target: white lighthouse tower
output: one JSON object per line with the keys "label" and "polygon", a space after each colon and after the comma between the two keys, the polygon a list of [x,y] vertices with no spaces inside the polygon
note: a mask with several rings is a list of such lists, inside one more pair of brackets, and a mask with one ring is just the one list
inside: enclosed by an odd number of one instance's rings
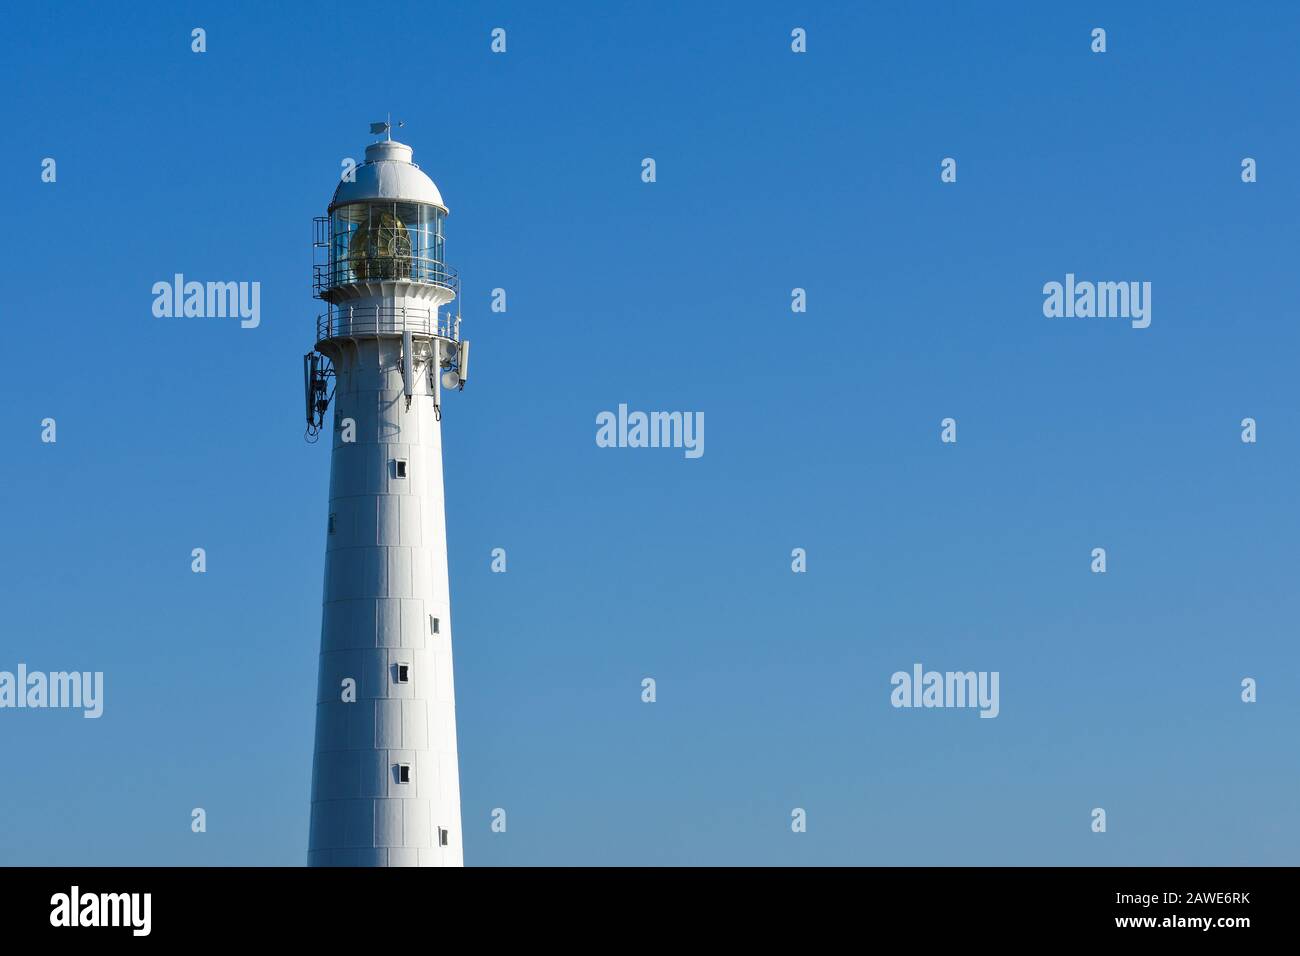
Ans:
{"label": "white lighthouse tower", "polygon": [[469,343],[460,339],[460,318],[442,310],[458,296],[458,279],[444,261],[443,223],[448,211],[433,181],[412,162],[412,148],[389,139],[367,146],[364,163],[343,176],[325,216],[316,220],[315,292],[328,306],[317,322],[315,349],[304,357],[308,435],[314,439],[332,402],[334,408],[312,795],[308,865],[379,866],[458,866],[463,864],[440,425],[443,396],[465,386]]}

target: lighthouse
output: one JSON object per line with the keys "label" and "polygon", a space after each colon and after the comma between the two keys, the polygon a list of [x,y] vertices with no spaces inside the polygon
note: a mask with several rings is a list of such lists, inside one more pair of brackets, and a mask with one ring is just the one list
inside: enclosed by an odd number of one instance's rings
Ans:
{"label": "lighthouse", "polygon": [[454,318],[448,308],[459,296],[458,276],[445,262],[443,226],[448,210],[435,183],[413,161],[412,147],[392,140],[387,123],[375,126],[389,137],[366,147],[363,164],[347,164],[325,216],[315,220],[315,294],[326,306],[317,319],[314,349],[303,358],[308,440],[324,433],[332,405],[329,509],[321,515],[326,544],[308,863],[314,866],[463,866],[441,433],[442,404],[448,394],[465,388],[469,343],[461,339],[459,308]]}

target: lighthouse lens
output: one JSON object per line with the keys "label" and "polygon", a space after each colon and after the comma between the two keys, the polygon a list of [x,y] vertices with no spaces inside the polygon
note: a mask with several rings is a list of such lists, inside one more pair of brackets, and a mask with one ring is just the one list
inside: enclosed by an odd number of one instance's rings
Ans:
{"label": "lighthouse lens", "polygon": [[442,209],[426,204],[399,202],[360,202],[337,207],[333,210],[331,230],[331,283],[336,286],[360,281],[395,279],[441,282],[448,277],[443,263]]}
{"label": "lighthouse lens", "polygon": [[360,225],[351,235],[348,247],[348,263],[357,279],[397,279],[410,277],[412,245],[406,225],[389,209],[372,208],[368,222]]}

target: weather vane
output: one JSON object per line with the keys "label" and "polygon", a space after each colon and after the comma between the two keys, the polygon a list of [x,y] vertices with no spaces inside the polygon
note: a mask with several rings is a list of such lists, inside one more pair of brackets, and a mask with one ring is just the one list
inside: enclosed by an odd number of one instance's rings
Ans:
{"label": "weather vane", "polygon": [[[391,131],[392,127],[391,118],[391,113],[388,113],[386,122],[371,122],[370,129],[371,134],[378,134],[382,133],[386,134],[387,140],[391,141]],[[404,121],[399,120],[398,124],[398,128],[404,127]]]}

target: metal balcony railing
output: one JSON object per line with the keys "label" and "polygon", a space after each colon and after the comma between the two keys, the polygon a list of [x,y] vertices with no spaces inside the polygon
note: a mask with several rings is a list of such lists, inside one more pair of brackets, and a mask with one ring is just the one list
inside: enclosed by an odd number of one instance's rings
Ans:
{"label": "metal balcony railing", "polygon": [[459,341],[459,320],[450,314],[440,315],[436,309],[416,307],[338,306],[317,317],[317,342],[335,338],[358,337],[371,337],[379,335],[400,335],[408,331],[414,334],[440,337],[453,341]]}
{"label": "metal balcony railing", "polygon": [[459,297],[459,280],[456,270],[437,260],[412,256],[394,256],[344,260],[314,264],[314,292],[317,298],[331,290],[344,286],[379,281],[411,281],[441,286]]}

